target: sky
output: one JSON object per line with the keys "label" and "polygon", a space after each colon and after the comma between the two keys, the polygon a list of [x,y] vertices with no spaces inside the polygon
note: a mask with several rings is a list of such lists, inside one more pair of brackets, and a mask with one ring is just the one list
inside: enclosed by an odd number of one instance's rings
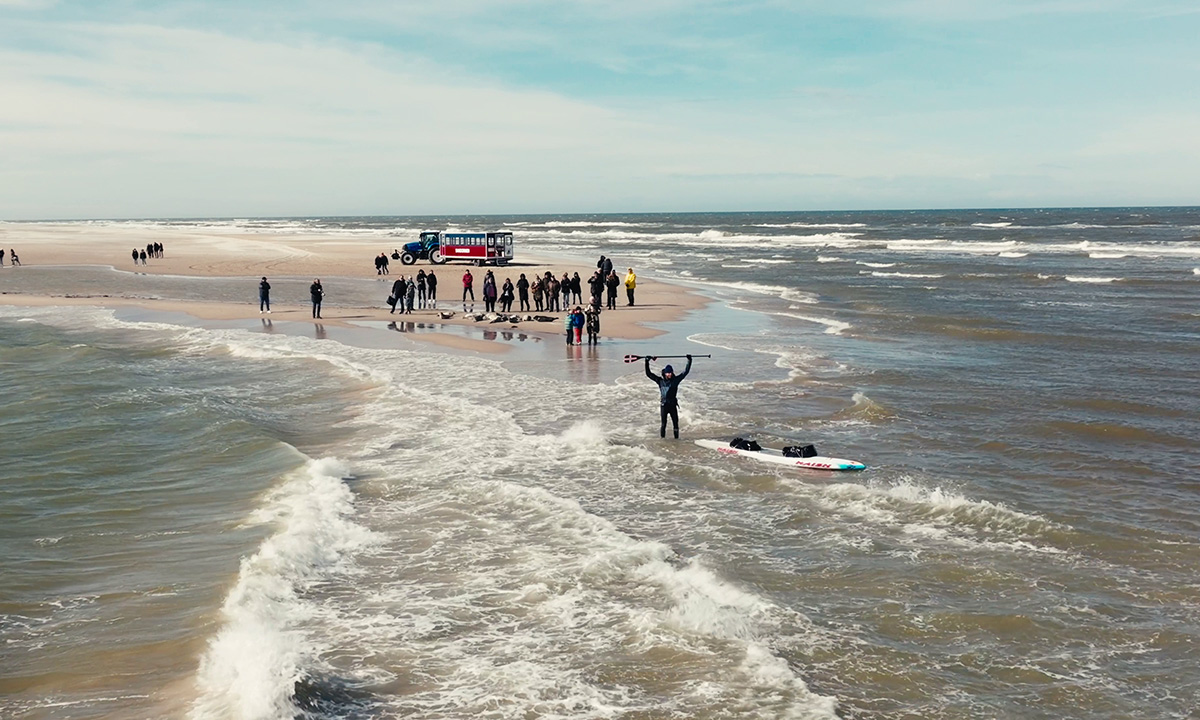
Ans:
{"label": "sky", "polygon": [[986,208],[1200,204],[1200,6],[1193,0],[525,0],[341,0],[0,0],[0,220],[115,218]]}

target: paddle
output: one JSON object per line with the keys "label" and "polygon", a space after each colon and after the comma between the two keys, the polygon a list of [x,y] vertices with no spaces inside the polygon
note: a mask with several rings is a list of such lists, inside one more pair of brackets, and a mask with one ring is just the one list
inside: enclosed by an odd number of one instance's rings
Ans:
{"label": "paddle", "polygon": [[[628,354],[624,356],[624,363],[631,363],[648,357],[653,360],[664,359],[676,359],[690,357],[686,355],[666,356],[641,356]],[[707,355],[691,355],[692,358],[711,358],[711,355],[705,354]]]}

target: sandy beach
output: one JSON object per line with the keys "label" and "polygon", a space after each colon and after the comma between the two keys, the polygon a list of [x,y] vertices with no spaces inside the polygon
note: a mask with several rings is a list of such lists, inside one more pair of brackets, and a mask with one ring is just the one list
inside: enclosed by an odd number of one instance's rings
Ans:
{"label": "sandy beach", "polygon": [[[37,267],[104,267],[162,277],[245,278],[248,298],[256,294],[257,283],[265,275],[273,285],[285,277],[306,283],[320,277],[327,288],[321,321],[330,326],[397,319],[383,302],[394,279],[434,269],[439,277],[439,309],[416,309],[404,319],[452,324],[481,324],[551,335],[561,334],[563,313],[520,313],[555,317],[555,322],[494,323],[473,320],[469,315],[483,313],[482,284],[485,271],[492,269],[499,287],[509,277],[515,283],[522,272],[530,279],[549,270],[558,278],[565,272],[578,273],[585,283],[595,268],[596,259],[571,260],[530,256],[521,251],[519,235],[515,261],[501,268],[452,263],[435,266],[424,260],[409,267],[389,258],[393,250],[416,238],[394,237],[364,239],[316,234],[257,234],[217,229],[98,222],[94,223],[7,223],[0,226],[0,246],[16,249],[23,267],[4,266],[5,271],[19,272]],[[200,302],[169,297],[143,298],[126,292],[119,284],[102,293],[94,287],[44,293],[11,291],[0,274],[0,304],[23,306],[62,306],[139,307],[158,311],[186,313],[202,321],[228,321],[260,317],[257,303]],[[637,275],[636,306],[626,307],[624,287],[619,289],[617,309],[602,314],[602,338],[646,339],[663,333],[655,325],[676,320],[707,303],[703,297],[679,286],[661,282],[633,267]],[[339,278],[381,282],[379,306],[342,304],[328,290],[329,280]],[[312,322],[307,293],[272,291],[272,320]],[[471,351],[506,352],[505,346],[442,333],[425,333],[415,337],[424,342]],[[164,244],[163,258],[149,258],[146,265],[134,264],[130,252],[155,242]],[[462,277],[468,268],[474,276],[475,302],[465,314],[461,303]],[[379,277],[372,262],[381,252],[388,254],[390,275]],[[614,256],[614,267],[622,282],[630,263]],[[454,317],[442,318],[443,311],[454,311]]]}

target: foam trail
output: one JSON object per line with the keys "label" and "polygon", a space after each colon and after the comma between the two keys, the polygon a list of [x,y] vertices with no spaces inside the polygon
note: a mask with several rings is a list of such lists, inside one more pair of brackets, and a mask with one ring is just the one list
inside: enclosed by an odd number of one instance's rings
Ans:
{"label": "foam trail", "polygon": [[785,313],[774,313],[781,316],[789,317],[823,325],[826,326],[824,333],[829,334],[839,335],[852,327],[850,324],[832,319],[784,312]]}
{"label": "foam trail", "polygon": [[371,533],[354,522],[353,494],[342,480],[347,470],[335,459],[313,460],[268,495],[267,504],[252,516],[253,521],[278,523],[279,531],[265,540],[253,556],[242,560],[237,583],[226,598],[221,612],[223,624],[201,660],[197,681],[200,693],[188,715],[194,720],[213,718],[237,718],[249,720],[295,717],[300,713],[294,702],[295,686],[319,651],[314,639],[306,636],[301,624],[313,612],[302,596],[304,588],[326,577],[353,551],[370,543]]}
{"label": "foam trail", "polygon": [[914,273],[892,272],[884,272],[872,271],[870,274],[875,277],[892,277],[915,278],[921,278],[934,279],[944,277],[944,274],[924,274]]}
{"label": "foam trail", "polygon": [[1065,276],[1065,281],[1076,283],[1084,283],[1099,284],[1110,283],[1122,280],[1122,278],[1114,277],[1099,277],[1077,276]]}

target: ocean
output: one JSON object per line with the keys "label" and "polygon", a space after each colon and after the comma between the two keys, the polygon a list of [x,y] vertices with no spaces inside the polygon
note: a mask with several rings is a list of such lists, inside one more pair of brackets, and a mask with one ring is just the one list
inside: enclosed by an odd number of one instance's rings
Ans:
{"label": "ocean", "polygon": [[[0,307],[0,717],[7,718],[977,718],[1192,718],[1200,711],[1200,451],[1200,208],[142,221],[97,223],[218,233],[320,233],[397,247],[423,229],[512,229],[519,254],[577,258],[585,278],[601,253],[644,277],[676,282],[713,300],[653,339],[569,349],[536,333],[366,322],[351,330],[269,321],[207,323],[153,311]],[[165,278],[100,267],[40,268],[0,270],[0,292],[87,292],[254,302],[254,279]],[[689,441],[742,435],[770,445],[813,443],[825,454],[865,461],[861,474],[806,472],[720,456]],[[655,388],[624,354],[703,354],[680,389],[682,440],[659,440]],[[412,343],[407,334],[436,329],[506,343],[514,352],[485,357]],[[376,278],[326,280],[332,304],[380,304]],[[272,278],[276,301],[306,278]]]}

